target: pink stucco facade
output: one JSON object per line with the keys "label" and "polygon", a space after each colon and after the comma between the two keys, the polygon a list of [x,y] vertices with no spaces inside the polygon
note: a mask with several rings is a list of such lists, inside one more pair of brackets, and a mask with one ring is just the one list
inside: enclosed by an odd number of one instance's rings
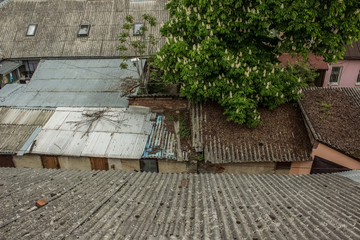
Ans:
{"label": "pink stucco facade", "polygon": [[[360,60],[341,60],[336,63],[329,65],[329,69],[326,72],[324,80],[324,84],[323,87],[333,86],[336,87],[360,87],[360,83],[357,83],[357,81],[360,69]],[[334,67],[341,67],[340,77],[339,78],[337,83],[330,83],[330,78],[332,71],[333,66]]]}

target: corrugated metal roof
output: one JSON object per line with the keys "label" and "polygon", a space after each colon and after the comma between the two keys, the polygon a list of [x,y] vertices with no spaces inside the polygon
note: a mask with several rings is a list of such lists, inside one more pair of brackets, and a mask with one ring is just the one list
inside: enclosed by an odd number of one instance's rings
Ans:
{"label": "corrugated metal roof", "polygon": [[41,110],[18,109],[8,108],[0,108],[0,153],[9,153],[13,154],[18,153],[36,129],[44,125],[54,112],[53,111]]}
{"label": "corrugated metal roof", "polygon": [[114,158],[140,159],[144,151],[145,145],[152,128],[154,115],[149,108],[141,107],[132,107],[127,109],[123,108],[58,108],[52,117],[43,128],[36,139],[36,143],[33,148],[32,153],[52,155],[77,156],[103,157]]}
{"label": "corrugated metal roof", "polygon": [[[113,171],[91,171],[36,169],[18,169],[0,168],[0,217],[0,235],[6,239],[155,239],[340,239],[360,239],[359,221],[360,217],[359,184],[336,174],[306,175],[244,175],[222,174],[167,174]],[[34,202],[44,197],[49,201],[47,205],[37,209]]]}
{"label": "corrugated metal roof", "polygon": [[167,130],[165,123],[165,116],[158,115],[156,122],[152,128],[151,133],[147,141],[145,149],[142,158],[170,159],[177,160],[177,147],[178,143],[177,142],[175,133],[172,133]]}
{"label": "corrugated metal roof", "polygon": [[[142,15],[146,13],[156,17],[158,24],[151,32],[157,39],[161,40],[160,30],[160,24],[166,22],[169,18],[169,12],[165,8],[166,0],[157,0],[140,3],[132,3],[127,0],[108,0],[104,1],[96,0],[77,0],[73,1],[65,0],[59,0],[55,1],[51,0],[13,0],[3,5],[0,9],[0,13],[2,26],[0,29],[0,44],[7,58],[30,58],[53,57],[119,57],[121,53],[115,49],[120,43],[117,38],[122,30],[122,25],[125,21],[126,15],[133,15],[135,22],[143,21]],[[77,37],[77,33],[79,28],[79,24],[92,24],[88,37]],[[36,31],[35,36],[26,36],[26,32],[29,24],[38,24]],[[125,55],[135,56],[134,51],[128,51]],[[160,41],[154,49],[155,50],[165,42]]]}
{"label": "corrugated metal roof", "polygon": [[0,62],[0,74],[3,74],[4,75],[9,73],[21,66],[22,64],[21,62],[9,61],[5,60]]}
{"label": "corrugated metal roof", "polygon": [[115,59],[93,59],[91,60],[46,60],[40,62],[29,84],[25,86],[20,86],[9,88],[0,91],[0,105],[14,107],[48,108],[65,107],[128,107],[128,101],[126,97],[122,97],[129,84],[136,84],[138,76],[132,62],[128,61],[129,69],[121,69],[120,64],[123,60]]}
{"label": "corrugated metal roof", "polygon": [[[296,110],[287,111],[290,109],[285,109],[285,114],[284,119],[295,125],[288,129],[282,129],[282,122],[276,122],[272,124],[264,124],[264,129],[252,129],[244,128],[237,130],[244,133],[250,131],[253,138],[245,138],[240,141],[225,142],[215,133],[210,135],[203,133],[203,125],[207,125],[206,120],[211,118],[212,112],[206,112],[203,108],[203,104],[192,104],[191,109],[192,133],[192,140],[193,146],[197,152],[203,152],[205,160],[212,163],[229,163],[252,162],[283,162],[306,161],[310,161],[311,148],[310,143],[301,145],[297,139],[297,134],[294,130],[296,125],[297,130],[303,129],[305,138],[307,138],[304,123],[299,124],[297,120],[290,118],[295,115],[290,113]],[[273,137],[272,141],[264,142],[263,137],[266,134],[271,134]],[[234,130],[224,121],[224,128]]]}

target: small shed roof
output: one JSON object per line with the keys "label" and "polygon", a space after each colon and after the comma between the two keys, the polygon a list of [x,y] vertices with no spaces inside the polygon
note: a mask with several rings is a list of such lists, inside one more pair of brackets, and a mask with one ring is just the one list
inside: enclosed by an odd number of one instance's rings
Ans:
{"label": "small shed roof", "polygon": [[30,153],[52,155],[75,156],[104,157],[113,158],[140,159],[144,151],[146,142],[151,131],[155,115],[151,113],[149,108],[143,107],[132,107],[127,109],[123,108],[58,108],[54,114],[40,132],[36,139],[36,143]]}
{"label": "small shed roof", "polygon": [[38,128],[43,126],[52,115],[54,111],[42,110],[19,109],[9,108],[0,108],[0,153],[13,154],[19,153],[19,152],[29,139],[32,135]]}
{"label": "small shed roof", "polygon": [[[360,239],[359,221],[360,217],[359,184],[347,178],[334,174],[296,175],[247,175],[225,174],[168,174],[114,171],[95,171],[0,168],[0,235],[6,239],[21,239],[25,237],[31,239],[145,239],[149,240],[162,239],[335,239]],[[34,205],[40,198],[46,198],[49,202],[44,206],[39,208]]]}
{"label": "small shed roof", "polygon": [[0,62],[0,74],[4,75],[9,73],[21,66],[22,64],[21,62],[11,61],[5,60]]}
{"label": "small shed roof", "polygon": [[[307,63],[308,63],[311,69],[320,70],[328,70],[328,64],[325,62],[323,57],[321,56],[317,56],[311,53],[310,53],[308,57]],[[295,57],[297,56],[291,56],[291,55],[287,53],[284,53],[279,57],[279,61],[285,66],[289,65],[287,64],[293,65],[296,63],[303,61],[303,57],[301,56]]]}
{"label": "small shed roof", "polygon": [[306,133],[306,129],[302,119],[300,109],[295,108],[290,104],[284,104],[271,111],[266,109],[260,109],[263,126],[259,126],[253,130],[246,127],[246,126],[227,121],[223,113],[223,109],[217,104],[213,102],[208,102],[203,104],[196,104],[191,107],[192,123],[192,141],[195,149],[199,152],[204,152],[204,159],[212,163],[233,163],[256,162],[281,162],[310,161],[311,147],[310,141]]}
{"label": "small shed roof", "polygon": [[[160,24],[169,20],[169,12],[165,8],[166,0],[139,1],[121,0],[76,0],[72,1],[66,0],[12,0],[0,7],[1,24],[0,33],[0,45],[6,55],[7,58],[31,58],[60,57],[64,58],[75,57],[119,57],[121,53],[115,49],[120,43],[117,38],[122,30],[123,24],[127,15],[132,15],[135,22],[143,22],[142,14],[149,14],[156,17],[158,24],[151,32],[159,42],[157,46],[161,46],[164,42],[160,34]],[[88,36],[78,37],[79,26],[82,24],[91,24]],[[29,24],[37,24],[36,30],[34,36],[26,36]],[[135,56],[134,51],[128,51],[126,55],[131,56]]]}
{"label": "small shed roof", "polygon": [[360,89],[354,87],[322,88],[313,87],[309,88],[304,88],[304,98],[300,100],[300,105],[305,121],[308,126],[313,137],[317,140],[323,143],[355,158],[360,159],[360,140],[359,142],[360,130],[358,124],[360,121]]}
{"label": "small shed roof", "polygon": [[0,98],[1,96],[0,106],[42,108],[71,107],[127,107],[128,103],[127,98],[122,96],[130,84],[135,84],[138,78],[139,78],[135,67],[131,61],[127,61],[129,69],[121,69],[120,64],[123,60],[115,59],[82,59],[80,60],[44,60],[40,62],[29,84],[12,87],[0,91]]}

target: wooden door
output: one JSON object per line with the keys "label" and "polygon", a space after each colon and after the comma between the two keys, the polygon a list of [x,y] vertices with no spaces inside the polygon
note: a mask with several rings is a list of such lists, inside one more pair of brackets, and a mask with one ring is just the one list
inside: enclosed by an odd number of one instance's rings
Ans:
{"label": "wooden door", "polygon": [[0,155],[0,167],[15,167],[15,164],[14,163],[11,155]]}
{"label": "wooden door", "polygon": [[59,169],[60,168],[58,160],[59,159],[55,156],[41,156],[41,157],[43,168],[55,169]]}
{"label": "wooden door", "polygon": [[108,161],[108,159],[106,158],[100,158],[94,157],[90,157],[91,167],[91,169],[96,170],[109,170]]}

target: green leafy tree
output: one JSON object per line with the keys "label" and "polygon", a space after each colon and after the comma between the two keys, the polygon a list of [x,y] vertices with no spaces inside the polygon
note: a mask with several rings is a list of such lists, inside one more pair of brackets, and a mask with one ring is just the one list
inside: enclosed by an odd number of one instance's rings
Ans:
{"label": "green leafy tree", "polygon": [[349,44],[359,38],[360,32],[358,27],[360,21],[358,0],[309,0],[305,1],[275,0],[199,0],[172,0],[166,6],[170,13],[170,20],[161,28],[161,32],[166,38],[166,43],[157,55],[156,62],[164,72],[164,81],[181,84],[181,94],[194,101],[214,100],[223,106],[229,119],[241,124],[245,123],[250,127],[254,127],[261,123],[258,107],[265,107],[272,109],[283,103],[297,100],[300,96],[299,87],[306,86],[306,80],[300,77],[296,68],[284,68],[279,62],[278,57],[282,52],[293,53],[307,57],[310,52],[324,57],[326,61],[335,61],[341,58],[345,49],[344,44]]}
{"label": "green leafy tree", "polygon": [[[151,29],[157,25],[156,18],[148,14],[143,14],[143,23],[139,25],[138,29],[137,29],[134,21],[134,17],[130,15],[126,16],[125,22],[122,26],[122,31],[119,36],[120,45],[116,49],[122,53],[121,59],[124,61],[119,65],[123,69],[127,69],[128,65],[127,60],[129,60],[128,56],[132,55],[136,69],[136,71],[139,77],[139,83],[131,87],[133,88],[140,87],[143,91],[147,92],[148,77],[146,77],[150,75],[150,64],[146,65],[146,69],[143,69],[144,64],[146,59],[154,53],[154,47],[156,46],[157,42],[153,34],[147,34]],[[132,52],[129,54],[128,51]],[[129,89],[130,91],[133,89]]]}

